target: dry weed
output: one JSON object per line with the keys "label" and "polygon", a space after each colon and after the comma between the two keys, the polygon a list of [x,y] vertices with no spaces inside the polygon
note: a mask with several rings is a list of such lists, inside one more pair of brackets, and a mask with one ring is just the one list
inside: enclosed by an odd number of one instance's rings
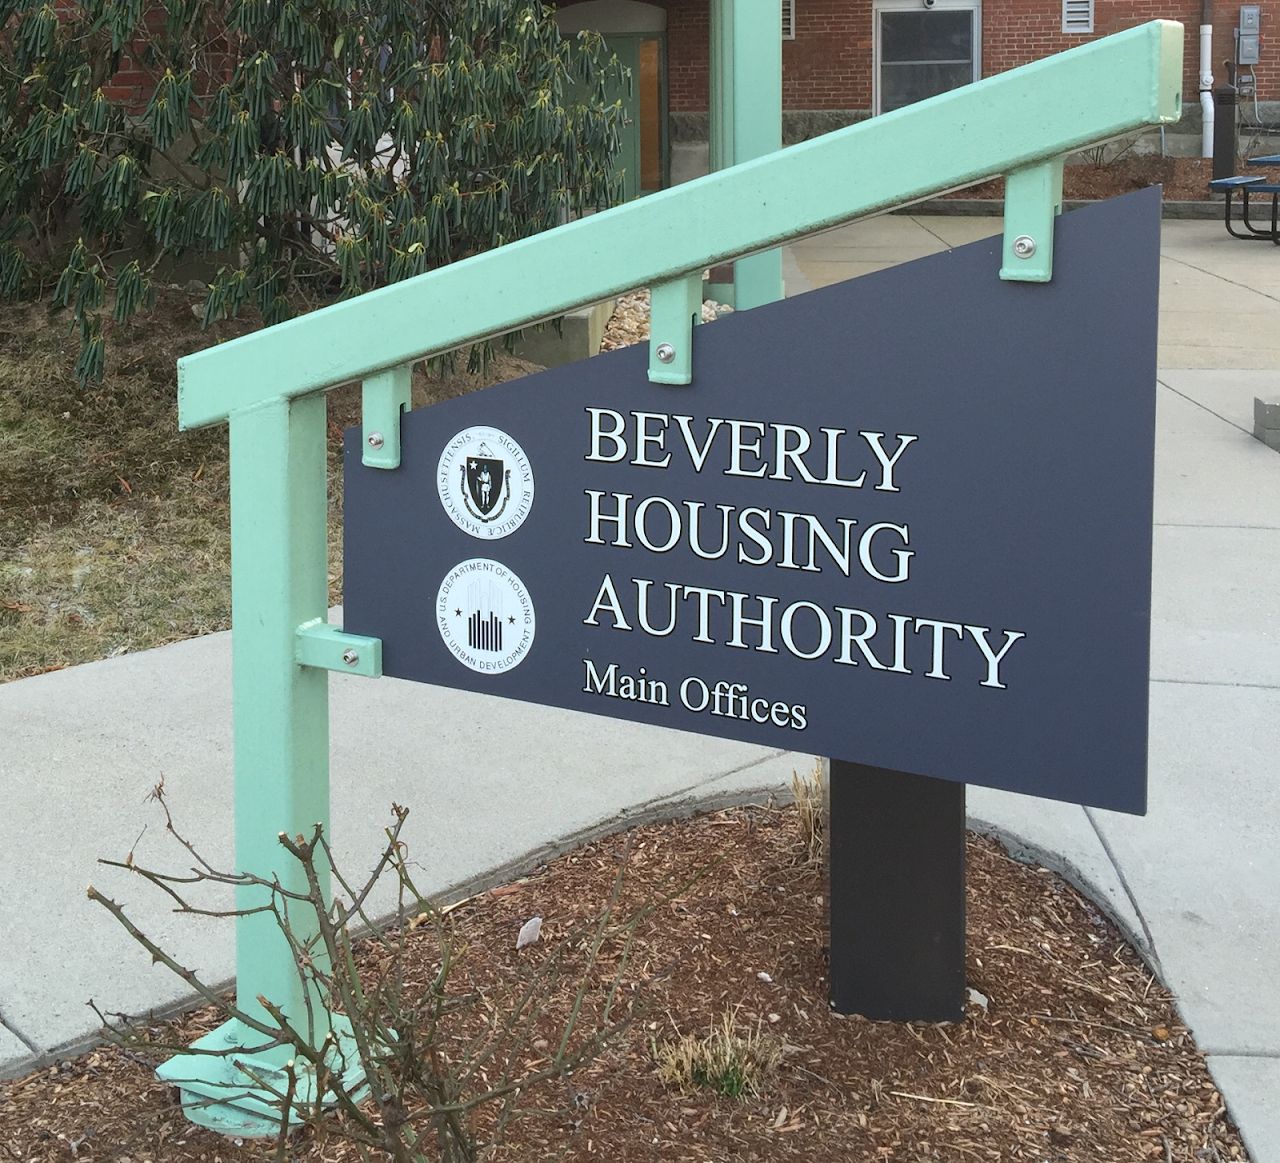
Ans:
{"label": "dry weed", "polygon": [[739,1033],[735,1009],[726,1012],[718,1024],[714,1024],[705,1036],[684,1035],[675,1040],[654,1048],[658,1076],[663,1082],[684,1092],[706,1087],[725,1097],[742,1098],[759,1094],[775,1073],[782,1056],[782,1044],[766,1032],[759,1023],[753,1028]]}
{"label": "dry weed", "polygon": [[797,808],[797,821],[805,865],[820,867],[825,857],[826,814],[826,784],[821,760],[815,758],[813,770],[805,777],[793,771],[792,782],[793,797]]}

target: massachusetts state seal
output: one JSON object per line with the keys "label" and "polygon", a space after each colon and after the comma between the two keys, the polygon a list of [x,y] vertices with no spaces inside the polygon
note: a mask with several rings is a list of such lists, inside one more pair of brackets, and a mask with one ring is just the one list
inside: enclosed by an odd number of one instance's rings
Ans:
{"label": "massachusetts state seal", "polygon": [[473,537],[492,541],[507,536],[520,527],[531,510],[534,498],[534,478],[528,458],[518,442],[502,430],[486,426],[476,426],[461,431],[446,443],[439,460],[437,475],[437,488],[442,505],[455,524]]}

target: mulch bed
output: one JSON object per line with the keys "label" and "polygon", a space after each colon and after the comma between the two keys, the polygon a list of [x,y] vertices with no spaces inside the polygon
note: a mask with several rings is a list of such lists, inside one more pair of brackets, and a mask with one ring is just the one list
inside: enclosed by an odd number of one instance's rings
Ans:
{"label": "mulch bed", "polygon": [[[1175,158],[1156,155],[1127,156],[1101,165],[1084,162],[1064,167],[1063,197],[1068,201],[1106,199],[1157,184],[1162,186],[1164,200],[1204,202],[1214,198],[1206,185],[1212,175],[1212,160],[1201,158]],[[995,179],[942,195],[950,199],[1003,199],[1004,179]]]}
{"label": "mulch bed", "polygon": [[[808,860],[795,808],[740,808],[638,829],[584,846],[516,882],[455,907],[448,916],[461,957],[452,985],[500,1011],[530,970],[567,951],[582,959],[575,933],[599,913],[625,867],[619,915],[646,901],[657,906],[636,931],[627,958],[620,943],[606,944],[595,961],[585,1013],[594,1013],[616,978],[633,1022],[604,1052],[570,1077],[529,1089],[496,1160],[709,1160],[904,1161],[1023,1160],[1036,1163],[1118,1163],[1131,1160],[1212,1162],[1247,1158],[1200,1055],[1166,991],[1097,909],[1054,874],[1013,861],[994,841],[972,837],[968,854],[968,982],[973,992],[964,1022],[938,1025],[877,1023],[830,1013],[827,1003],[823,872]],[[0,1158],[46,1163],[69,1160],[230,1161],[272,1159],[268,1143],[229,1141],[190,1126],[138,1056],[102,1047],[83,1057],[0,1086]],[[705,1034],[729,1014],[739,1030],[772,1040],[782,1059],[759,1093],[735,1100],[700,1087],[677,1090],[658,1079],[655,1057],[679,1034]],[[543,1065],[579,978],[568,969],[516,1059],[527,1070]],[[344,1161],[358,1157],[340,1138],[307,1130],[290,1141],[287,1159]],[[410,941],[409,989],[435,971],[437,936],[424,924]],[[475,1006],[442,1031],[444,1050],[456,1049],[475,1028]],[[516,933],[534,915],[544,919],[540,939],[517,953]],[[177,1032],[186,1039],[211,1023],[212,1014],[191,1015]]]}

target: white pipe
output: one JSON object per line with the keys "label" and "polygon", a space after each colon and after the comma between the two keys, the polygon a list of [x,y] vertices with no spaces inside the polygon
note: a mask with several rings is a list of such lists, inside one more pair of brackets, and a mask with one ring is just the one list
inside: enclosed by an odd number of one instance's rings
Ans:
{"label": "white pipe", "polygon": [[1201,23],[1200,28],[1200,60],[1199,91],[1202,114],[1202,157],[1209,158],[1213,156],[1214,122],[1214,102],[1212,92],[1213,81],[1212,66],[1212,23]]}

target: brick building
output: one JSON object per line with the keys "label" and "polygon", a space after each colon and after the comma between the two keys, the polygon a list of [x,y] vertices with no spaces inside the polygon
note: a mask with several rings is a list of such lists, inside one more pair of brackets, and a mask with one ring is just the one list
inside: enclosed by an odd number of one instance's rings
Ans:
{"label": "brick building", "polygon": [[[1166,144],[1174,153],[1199,154],[1200,114],[1198,94],[1201,0],[782,0],[784,139],[803,139],[1156,18],[1179,20],[1186,28],[1183,123]],[[651,5],[622,0],[591,0],[560,6],[562,28],[595,27],[630,51],[637,70],[636,118],[641,131],[647,189],[658,177],[677,180],[705,171],[708,130],[710,34],[709,0],[656,0]],[[1240,66],[1240,78],[1255,91],[1242,93],[1240,111],[1246,133],[1252,123],[1280,125],[1280,0],[1260,0],[1261,34],[1257,64]],[[1212,58],[1215,83],[1226,80],[1225,60],[1235,59],[1241,5],[1217,0],[1213,23]]]}
{"label": "brick building", "polygon": [[[779,0],[783,67],[783,140],[795,142],[1156,18],[1179,20],[1185,28],[1183,121],[1163,142],[1170,153],[1200,154],[1199,75],[1201,0]],[[710,0],[582,0],[562,3],[557,17],[566,34],[585,27],[600,30],[635,75],[634,91],[625,98],[633,103],[634,140],[623,145],[633,151],[627,169],[639,176],[631,193],[658,188],[708,170]],[[1280,0],[1258,0],[1260,31],[1256,63],[1239,65],[1241,134],[1253,134],[1268,153],[1280,148]],[[1216,84],[1227,80],[1226,61],[1236,59],[1242,4],[1215,0],[1211,61]],[[127,55],[108,89],[140,108],[149,96],[149,78]]]}

